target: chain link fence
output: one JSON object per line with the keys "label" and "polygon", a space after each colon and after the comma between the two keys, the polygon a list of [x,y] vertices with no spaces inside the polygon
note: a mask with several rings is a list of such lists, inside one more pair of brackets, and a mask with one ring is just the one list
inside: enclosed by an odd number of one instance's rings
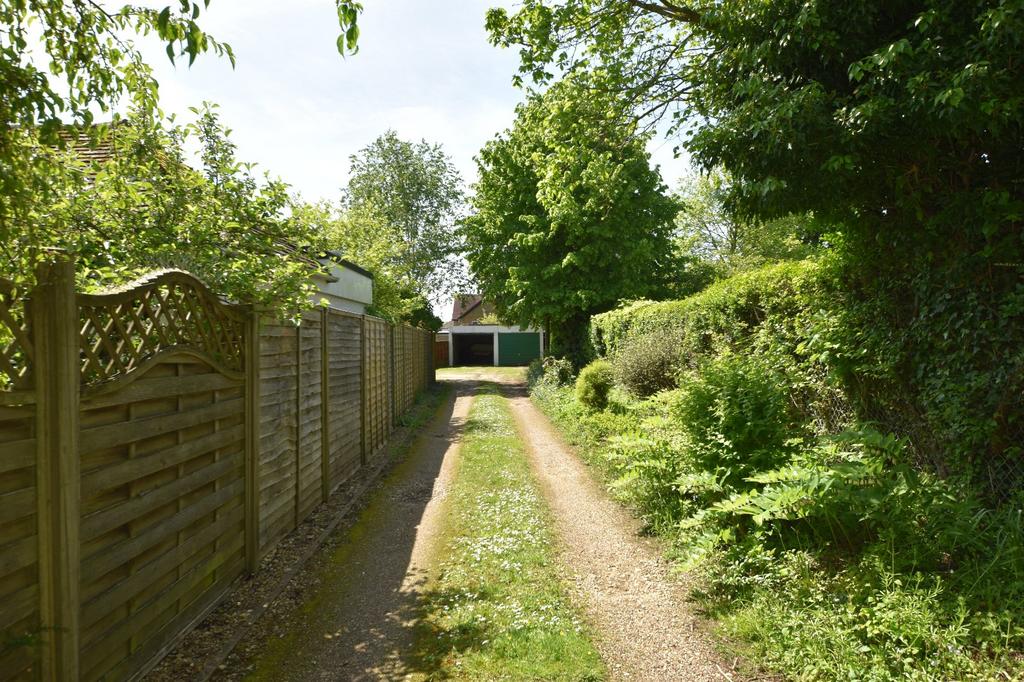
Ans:
{"label": "chain link fence", "polygon": [[[815,434],[821,436],[834,435],[858,426],[869,425],[883,433],[895,435],[905,444],[913,464],[920,469],[942,477],[960,473],[963,469],[954,467],[950,460],[955,444],[943,440],[928,425],[928,418],[907,399],[893,399],[884,405],[877,401],[866,399],[855,405],[846,391],[829,383],[824,376],[815,376],[791,396],[797,412],[807,420]],[[979,453],[968,464],[971,475],[990,503],[999,504],[1007,501],[1024,487],[1024,419],[1020,417],[1024,404],[1024,393],[1010,408],[1006,417],[998,417],[994,427],[996,434],[988,451]]]}

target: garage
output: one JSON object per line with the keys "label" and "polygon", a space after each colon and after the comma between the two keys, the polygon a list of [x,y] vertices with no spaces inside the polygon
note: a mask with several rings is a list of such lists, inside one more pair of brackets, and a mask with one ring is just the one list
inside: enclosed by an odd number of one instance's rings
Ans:
{"label": "garage", "polygon": [[454,345],[453,352],[455,366],[491,366],[495,365],[494,346],[494,335],[490,333],[458,333],[450,335]]}
{"label": "garage", "polygon": [[525,366],[535,359],[541,357],[540,344],[540,334],[536,332],[529,332],[507,333],[499,332],[497,336],[498,346],[498,365],[503,366]]}

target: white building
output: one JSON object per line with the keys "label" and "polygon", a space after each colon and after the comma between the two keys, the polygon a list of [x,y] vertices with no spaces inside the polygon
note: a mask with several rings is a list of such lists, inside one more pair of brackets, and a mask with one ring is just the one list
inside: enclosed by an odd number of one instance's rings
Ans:
{"label": "white building", "polygon": [[373,275],[359,266],[346,260],[337,252],[328,252],[317,259],[323,267],[323,272],[314,275],[313,280],[318,290],[313,296],[314,303],[319,305],[323,299],[327,299],[329,307],[357,314],[364,314],[373,301]]}

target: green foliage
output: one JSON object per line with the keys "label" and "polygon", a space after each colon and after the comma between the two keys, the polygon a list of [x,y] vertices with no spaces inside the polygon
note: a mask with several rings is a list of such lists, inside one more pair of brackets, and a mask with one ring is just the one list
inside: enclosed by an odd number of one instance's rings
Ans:
{"label": "green foliage", "polygon": [[810,211],[836,225],[892,264],[925,244],[948,255],[1020,253],[1018,222],[1022,203],[1019,184],[1024,117],[1017,70],[1024,47],[1024,4],[1021,0],[987,1],[926,0],[921,2],[759,3],[694,0],[685,4],[595,0],[526,0],[512,15],[500,8],[489,12],[487,25],[496,44],[520,46],[521,73],[543,83],[560,74],[601,66],[608,75],[603,88],[626,96],[640,112],[672,117],[689,151],[704,168],[727,167],[735,180],[729,200],[741,213],[765,219]]}
{"label": "green foliage", "polygon": [[360,32],[358,24],[358,15],[364,10],[361,2],[350,0],[335,0],[338,21],[341,32],[338,36],[336,46],[339,53],[343,56],[347,53],[354,54],[358,52],[358,43]]}
{"label": "green foliage", "polygon": [[[1000,497],[1024,484],[1024,471],[1018,466],[1024,423],[1019,397],[1024,389],[1024,328],[1018,323],[1024,316],[1024,282],[1005,289],[996,281],[1001,275],[979,279],[966,267],[953,272],[922,269],[899,277],[842,289],[831,300],[828,315],[819,317],[803,348],[831,365],[860,414],[910,438],[921,459],[945,469],[968,470]],[[846,267],[831,275],[838,278],[849,276]]]}
{"label": "green foliage", "polygon": [[678,331],[671,329],[658,330],[631,337],[611,356],[616,382],[638,397],[647,397],[661,391],[677,388],[681,359],[680,347],[681,337]]}
{"label": "green foliage", "polygon": [[737,486],[757,473],[775,468],[787,460],[792,449],[790,438],[798,432],[793,427],[788,405],[787,386],[782,377],[759,356],[724,354],[711,360],[682,382],[679,400],[675,408],[675,416],[688,443],[688,455],[701,470],[710,472],[726,486]]}
{"label": "green foliage", "polygon": [[154,116],[157,106],[157,84],[135,46],[121,38],[125,33],[154,34],[165,46],[170,60],[188,55],[190,65],[199,54],[212,50],[235,61],[230,47],[215,40],[201,29],[196,20],[209,3],[187,0],[161,10],[126,5],[121,8],[102,8],[97,3],[60,0],[1,0],[0,9],[0,82],[4,82],[0,97],[0,241],[7,243],[21,226],[35,219],[41,205],[62,189],[61,161],[44,149],[61,144],[66,120],[88,129],[96,113],[109,114],[125,99],[144,116]]}
{"label": "green foliage", "polygon": [[573,365],[568,359],[551,356],[547,356],[542,359],[534,359],[528,367],[527,376],[528,383],[531,387],[540,384],[556,388],[569,385],[574,383],[576,375]]}
{"label": "green foliage", "polygon": [[576,400],[586,407],[596,410],[602,410],[607,407],[609,394],[614,384],[614,376],[611,364],[605,360],[597,359],[581,369],[575,384],[575,392]]}
{"label": "green foliage", "polygon": [[807,259],[815,254],[822,229],[810,215],[793,215],[766,221],[736,218],[726,206],[731,180],[727,173],[716,169],[710,173],[692,176],[683,180],[679,192],[682,209],[676,221],[680,234],[680,247],[699,262],[724,274],[732,274],[776,262]]}
{"label": "green foliage", "polygon": [[[416,143],[401,140],[394,131],[389,130],[350,158],[350,178],[343,193],[342,210],[360,219],[376,222],[375,230],[385,226],[387,231],[376,242],[390,241],[391,249],[389,270],[396,273],[403,286],[430,299],[441,297],[466,288],[461,257],[461,242],[455,226],[461,218],[464,202],[461,178],[451,159],[440,146],[421,141]],[[336,233],[331,241],[344,239]]]}
{"label": "green foliage", "polygon": [[[161,122],[157,84],[130,35],[152,36],[165,46],[170,62],[187,57],[190,66],[201,53],[213,52],[235,62],[233,50],[204,31],[199,22],[210,1],[185,0],[162,8],[64,0],[0,0],[0,119],[0,240],[5,247],[0,258],[0,274],[20,282],[30,282],[34,264],[47,249],[59,247],[79,258],[81,284],[96,287],[119,284],[154,266],[186,267],[219,290],[236,299],[265,303],[292,312],[305,304],[312,262],[280,258],[282,239],[302,249],[308,240],[282,215],[286,185],[277,181],[256,182],[249,165],[238,163],[227,135],[209,106],[197,112],[198,122],[184,127]],[[339,21],[348,50],[356,49],[359,2],[336,0]],[[90,168],[75,152],[100,143],[112,136],[117,150],[114,161]],[[203,173],[186,168],[183,148],[191,138],[202,148]],[[127,104],[134,114],[125,122],[117,112]],[[111,116],[112,124],[95,124],[96,114]]]}
{"label": "green foliage", "polygon": [[525,326],[539,326],[551,331],[554,352],[582,364],[587,317],[615,305],[621,299],[654,294],[663,290],[672,271],[670,234],[677,206],[666,194],[657,171],[650,168],[645,138],[628,118],[625,101],[593,93],[584,77],[563,80],[542,94],[533,94],[518,110],[514,127],[487,144],[479,155],[480,178],[472,201],[474,213],[466,222],[467,259],[485,297],[494,303],[500,318]]}
{"label": "green foliage", "polygon": [[[828,249],[836,255],[823,332],[807,342],[828,344],[823,350],[860,414],[905,434],[934,462],[974,463],[977,476],[998,479],[1005,462],[1019,457],[1021,375],[1021,276],[1024,271],[1022,168],[1024,114],[1017,70],[1023,51],[1024,1],[954,1],[811,3],[724,3],[702,0],[679,4],[586,0],[527,0],[514,14],[494,9],[487,22],[495,43],[522,45],[522,73],[543,82],[557,74],[599,68],[608,76],[597,84],[639,103],[636,110],[675,115],[687,149],[703,169],[726,168],[732,177],[721,198],[730,216],[761,222],[809,213],[830,227]],[[1019,474],[1004,487],[1019,485]]]}
{"label": "green foliage", "polygon": [[[992,412],[1016,379],[1017,354],[994,360],[984,351],[1013,338],[1009,326],[992,323],[991,300],[964,307],[953,294],[920,305],[905,337],[876,322],[892,310],[893,301],[840,286],[847,269],[842,259],[827,258],[815,263],[790,263],[739,274],[681,302],[638,302],[593,318],[594,347],[612,356],[652,333],[676,334],[684,372],[680,388],[637,402],[613,393],[606,411],[590,413],[567,394],[538,385],[532,396],[611,479],[616,495],[631,505],[653,530],[672,538],[678,558],[701,576],[699,598],[763,665],[795,679],[1014,679],[1023,674],[1024,537],[1019,483],[1012,477],[1014,449],[1000,443],[1016,426],[1013,408]],[[914,340],[920,355],[900,351]],[[1004,301],[1001,316],[1014,309]]]}
{"label": "green foliage", "polygon": [[425,588],[420,603],[424,616],[417,625],[417,640],[411,654],[419,669],[433,679],[474,680],[572,680],[583,682],[605,679],[605,672],[588,630],[565,590],[566,586],[558,566],[553,532],[542,496],[532,476],[521,438],[516,435],[512,415],[492,385],[476,399],[470,414],[461,453],[462,469],[447,492],[446,529],[436,568],[437,579]]}
{"label": "green foliage", "polygon": [[[283,182],[255,177],[252,166],[236,160],[235,148],[212,105],[193,110],[195,121],[186,125],[168,125],[139,113],[106,131],[114,151],[110,159],[89,165],[75,152],[38,146],[36,153],[48,157],[52,172],[48,177],[49,195],[37,197],[30,222],[11,225],[0,259],[0,275],[19,282],[30,281],[34,256],[46,248],[62,248],[77,259],[79,286],[89,290],[120,285],[154,269],[172,267],[188,270],[231,299],[265,304],[288,314],[309,305],[310,278],[317,265],[292,251],[315,242],[315,235],[284,214],[288,196]],[[200,148],[201,171],[189,167],[185,148],[194,145]]]}
{"label": "green foliage", "polygon": [[599,355],[615,356],[631,339],[655,332],[675,333],[681,344],[680,353],[692,360],[719,347],[753,343],[754,331],[762,330],[766,333],[784,333],[787,320],[794,320],[818,298],[827,284],[820,275],[821,266],[813,261],[778,264],[743,273],[715,283],[700,293],[682,300],[661,302],[639,301],[593,317],[590,326],[591,345]]}
{"label": "green foliage", "polygon": [[318,236],[317,247],[342,253],[348,259],[373,273],[373,305],[368,312],[394,323],[406,322],[430,329],[441,323],[432,313],[429,302],[419,291],[407,257],[408,245],[398,228],[370,209],[352,209],[345,211],[325,200],[312,204],[293,199],[291,206],[292,218]]}

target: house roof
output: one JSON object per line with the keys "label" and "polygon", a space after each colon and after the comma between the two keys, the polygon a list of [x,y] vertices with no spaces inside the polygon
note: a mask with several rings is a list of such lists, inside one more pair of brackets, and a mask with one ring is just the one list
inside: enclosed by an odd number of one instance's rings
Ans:
{"label": "house roof", "polygon": [[341,266],[354,271],[370,279],[374,279],[373,273],[346,259],[343,254],[337,251],[327,250],[321,255],[321,259],[329,260]]}
{"label": "house roof", "polygon": [[106,124],[106,129],[97,135],[90,134],[89,130],[68,126],[59,129],[57,134],[64,146],[82,160],[92,165],[101,164],[114,159],[117,153],[114,137],[115,124]]}
{"label": "house roof", "polygon": [[458,322],[467,314],[483,303],[483,297],[479,294],[459,294],[454,297],[451,322]]}

